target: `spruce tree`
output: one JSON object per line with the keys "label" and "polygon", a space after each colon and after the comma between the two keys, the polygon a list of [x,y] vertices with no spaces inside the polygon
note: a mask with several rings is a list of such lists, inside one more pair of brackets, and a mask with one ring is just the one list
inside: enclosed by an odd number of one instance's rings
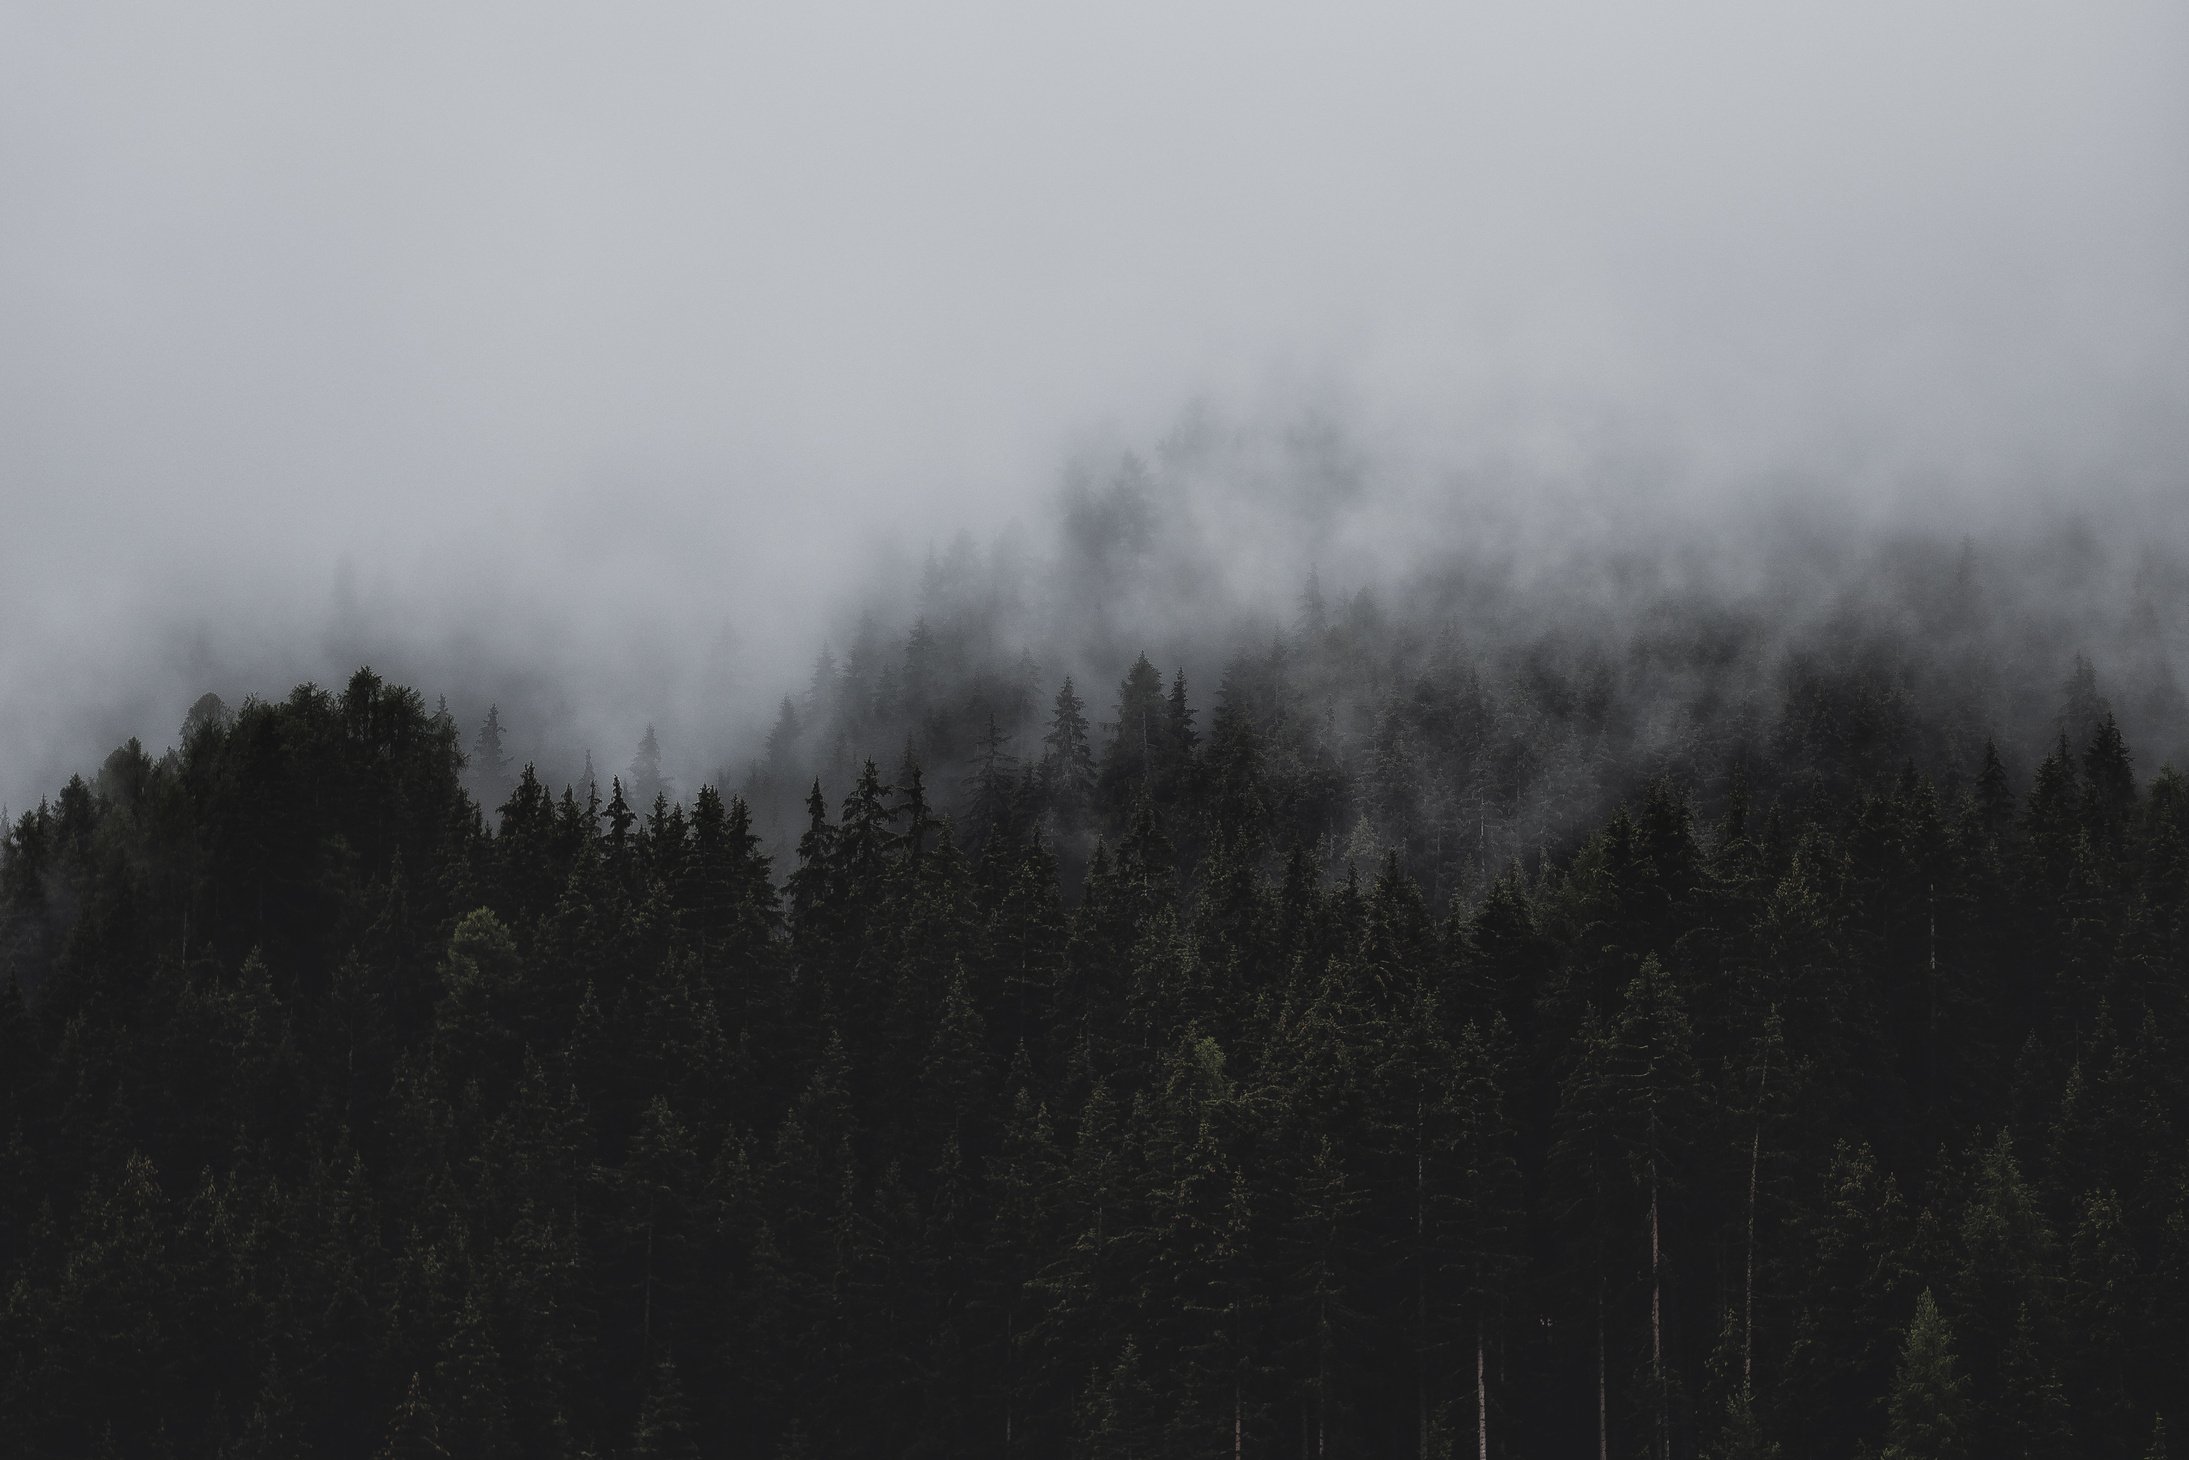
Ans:
{"label": "spruce tree", "polygon": [[498,802],[506,785],[506,769],[512,759],[504,747],[505,729],[498,714],[498,705],[490,704],[489,710],[476,735],[471,758],[471,768],[474,784],[488,803]]}
{"label": "spruce tree", "polygon": [[1076,831],[1086,816],[1096,784],[1096,774],[1084,706],[1068,675],[1056,694],[1048,731],[1044,738],[1040,782],[1044,799],[1062,831]]}
{"label": "spruce tree", "polygon": [[689,1410],[673,1359],[666,1355],[654,1366],[634,1428],[629,1452],[631,1460],[698,1460],[700,1449]]}
{"label": "spruce tree", "polygon": [[420,1375],[413,1373],[405,1394],[392,1411],[386,1423],[384,1441],[374,1453],[375,1460],[438,1460],[450,1454],[441,1441],[441,1426],[438,1414],[422,1393]]}
{"label": "spruce tree", "polygon": [[986,717],[985,730],[976,745],[974,757],[963,785],[967,794],[966,825],[976,844],[1011,835],[1015,827],[1017,758],[1007,750],[1009,739],[1000,728],[992,710]]}
{"label": "spruce tree", "polygon": [[1918,1297],[1915,1314],[1906,1331],[1888,1402],[1888,1433],[1883,1460],[1958,1460],[1967,1455],[1965,1384],[1959,1372],[1952,1330],[1927,1287]]}
{"label": "spruce tree", "polygon": [[1189,702],[1187,684],[1183,669],[1175,671],[1165,702],[1162,735],[1155,760],[1154,775],[1157,798],[1168,805],[1188,799],[1192,792],[1196,753],[1200,737],[1194,726],[1195,714]]}
{"label": "spruce tree", "polygon": [[1166,732],[1163,682],[1159,673],[1143,654],[1137,658],[1120,684],[1116,718],[1107,750],[1103,757],[1099,780],[1104,804],[1114,815],[1137,789],[1150,786],[1158,765],[1162,762]]}
{"label": "spruce tree", "polygon": [[2125,833],[2137,798],[2137,784],[2131,757],[2112,712],[2107,711],[2098,722],[2083,753],[2085,804],[2093,838],[2108,848],[2117,847]]}

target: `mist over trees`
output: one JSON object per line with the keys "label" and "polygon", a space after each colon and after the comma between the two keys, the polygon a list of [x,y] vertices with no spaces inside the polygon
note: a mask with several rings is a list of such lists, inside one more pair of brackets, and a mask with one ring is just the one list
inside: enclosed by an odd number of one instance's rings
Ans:
{"label": "mist over trees", "polygon": [[1739,580],[1616,554],[1530,577],[1485,555],[1398,582],[1305,575],[1283,619],[1196,619],[1151,590],[1187,559],[1133,465],[1070,506],[1077,555],[1040,577],[1009,572],[1010,549],[938,553],[910,602],[860,605],[752,754],[684,797],[650,726],[606,784],[498,764],[499,704],[468,734],[445,708],[366,672],[232,709],[212,696],[191,708],[176,748],[157,757],[133,741],[23,815],[0,840],[0,1427],[27,1454],[2141,1456],[2175,1423],[2189,1365],[2189,799],[2170,656],[2182,610],[2158,558],[2124,588],[2058,613],[2029,593],[2034,566],[2112,590],[2073,533],[2030,541],[1759,539]]}
{"label": "mist over trees", "polygon": [[1806,5],[676,5],[268,6],[0,7],[0,1460],[743,1460],[1394,1460],[2164,1460],[2189,1384],[2189,6]]}
{"label": "mist over trees", "polygon": [[[847,785],[867,757],[889,767],[908,753],[929,770],[935,800],[975,841],[994,825],[1035,828],[1070,870],[1127,825],[1135,786],[1166,807],[1179,801],[1202,735],[1230,795],[1256,797],[1278,841],[1311,847],[1325,873],[1390,852],[1439,900],[1522,859],[1571,849],[1586,831],[1653,778],[1672,777],[1713,808],[1739,779],[1758,795],[1852,790],[1886,766],[1913,765],[1950,791],[1976,774],[1988,740],[2022,777],[2064,732],[2079,745],[2108,712],[2162,763],[2189,763],[2189,564],[2160,538],[2068,518],[2038,518],[1978,535],[1904,524],[1884,529],[1826,526],[1768,504],[1562,531],[1554,525],[1591,498],[1522,504],[1468,496],[1464,532],[1399,491],[1374,491],[1326,459],[1346,453],[1315,436],[1263,464],[1234,443],[1191,442],[1069,473],[1046,544],[1005,532],[984,551],[968,533],[928,555],[917,573],[854,595],[797,693],[709,778],[744,795],[772,848],[791,851],[811,784]],[[1271,590],[1263,564],[1297,567],[1292,588]],[[2111,694],[2100,694],[2093,654],[2106,662]]]}

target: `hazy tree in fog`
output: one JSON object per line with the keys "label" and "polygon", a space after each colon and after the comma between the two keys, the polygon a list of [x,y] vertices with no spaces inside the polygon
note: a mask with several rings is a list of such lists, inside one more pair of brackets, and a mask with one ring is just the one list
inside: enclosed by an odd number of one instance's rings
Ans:
{"label": "hazy tree in fog", "polygon": [[1119,686],[1117,716],[1099,776],[1103,802],[1112,808],[1128,805],[1132,789],[1147,783],[1162,751],[1166,728],[1162,677],[1143,653],[1138,657]]}
{"label": "hazy tree in fog", "polygon": [[1301,639],[1310,644],[1328,632],[1329,624],[1327,603],[1320,584],[1319,573],[1311,564],[1309,574],[1300,596],[1297,631]]}
{"label": "hazy tree in fog", "polygon": [[903,672],[900,685],[904,710],[915,721],[929,710],[936,692],[939,669],[939,653],[937,638],[926,617],[922,615],[914,623],[905,643]]}
{"label": "hazy tree in fog", "polygon": [[986,718],[985,728],[962,786],[966,800],[966,826],[977,839],[984,840],[1010,827],[1017,787],[1018,759],[1008,751],[1008,741],[992,711]]}
{"label": "hazy tree in fog", "polygon": [[792,766],[804,733],[804,726],[795,701],[787,695],[782,699],[776,718],[765,743],[765,766],[770,777],[786,774]]}
{"label": "hazy tree in fog", "polygon": [[192,705],[186,715],[180,730],[180,740],[186,744],[199,733],[209,728],[224,729],[230,724],[232,717],[226,704],[217,693],[207,692],[199,697]]}
{"label": "hazy tree in fog", "polygon": [[506,772],[511,758],[504,748],[504,728],[500,720],[497,704],[491,704],[475,739],[471,764],[471,777],[474,787],[490,807],[499,801],[506,784]]}
{"label": "hazy tree in fog", "polygon": [[1062,832],[1076,831],[1087,814],[1097,780],[1084,705],[1068,675],[1056,695],[1049,731],[1044,740],[1044,755],[1040,771],[1040,787],[1050,812]]}
{"label": "hazy tree in fog", "polygon": [[660,773],[660,753],[654,727],[649,723],[625,775],[627,793],[635,805],[650,806],[658,796],[669,794],[672,788]]}
{"label": "hazy tree in fog", "polygon": [[809,722],[818,724],[828,721],[835,712],[839,691],[839,666],[832,646],[824,643],[816,658],[805,695],[804,709]]}

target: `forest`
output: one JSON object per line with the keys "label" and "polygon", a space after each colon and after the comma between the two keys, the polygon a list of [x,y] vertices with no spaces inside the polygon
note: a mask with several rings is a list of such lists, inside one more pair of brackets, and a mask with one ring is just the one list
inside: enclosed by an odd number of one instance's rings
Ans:
{"label": "forest", "polygon": [[197,706],[165,754],[132,741],[7,826],[0,848],[0,1450],[26,1456],[953,1456],[1828,1457],[2163,1456],[2189,1384],[2189,786],[2122,726],[2180,737],[2179,695],[2108,681],[2074,652],[1986,659],[1968,563],[1947,550],[1919,572],[1928,615],[1766,642],[1738,616],[1692,612],[1477,641],[1310,583],[1292,623],[1226,658],[1212,692],[1126,643],[1082,647],[1067,678],[935,611],[825,658],[763,751],[680,795],[650,733],[628,772],[556,785],[416,692],[361,669],[345,686]]}

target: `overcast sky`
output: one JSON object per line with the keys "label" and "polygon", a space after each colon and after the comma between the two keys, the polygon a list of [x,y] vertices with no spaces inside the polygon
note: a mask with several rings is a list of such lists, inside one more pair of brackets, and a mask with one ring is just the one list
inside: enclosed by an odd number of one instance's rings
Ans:
{"label": "overcast sky", "polygon": [[[1197,400],[1248,417],[1315,401],[1422,459],[1501,457],[1581,473],[1607,433],[1671,464],[1646,491],[1822,490],[1967,512],[2038,494],[2167,505],[2189,482],[2189,7],[2165,4],[1194,5],[545,5],[7,5],[0,18],[0,791],[16,809],[128,732],[163,746],[196,690],[265,691],[354,661],[444,663],[457,642],[578,667],[612,695],[730,716],[811,646],[811,611],[888,535],[923,542],[1037,511],[1075,442],[1152,434]],[[667,687],[642,651],[661,638],[680,645]]]}

